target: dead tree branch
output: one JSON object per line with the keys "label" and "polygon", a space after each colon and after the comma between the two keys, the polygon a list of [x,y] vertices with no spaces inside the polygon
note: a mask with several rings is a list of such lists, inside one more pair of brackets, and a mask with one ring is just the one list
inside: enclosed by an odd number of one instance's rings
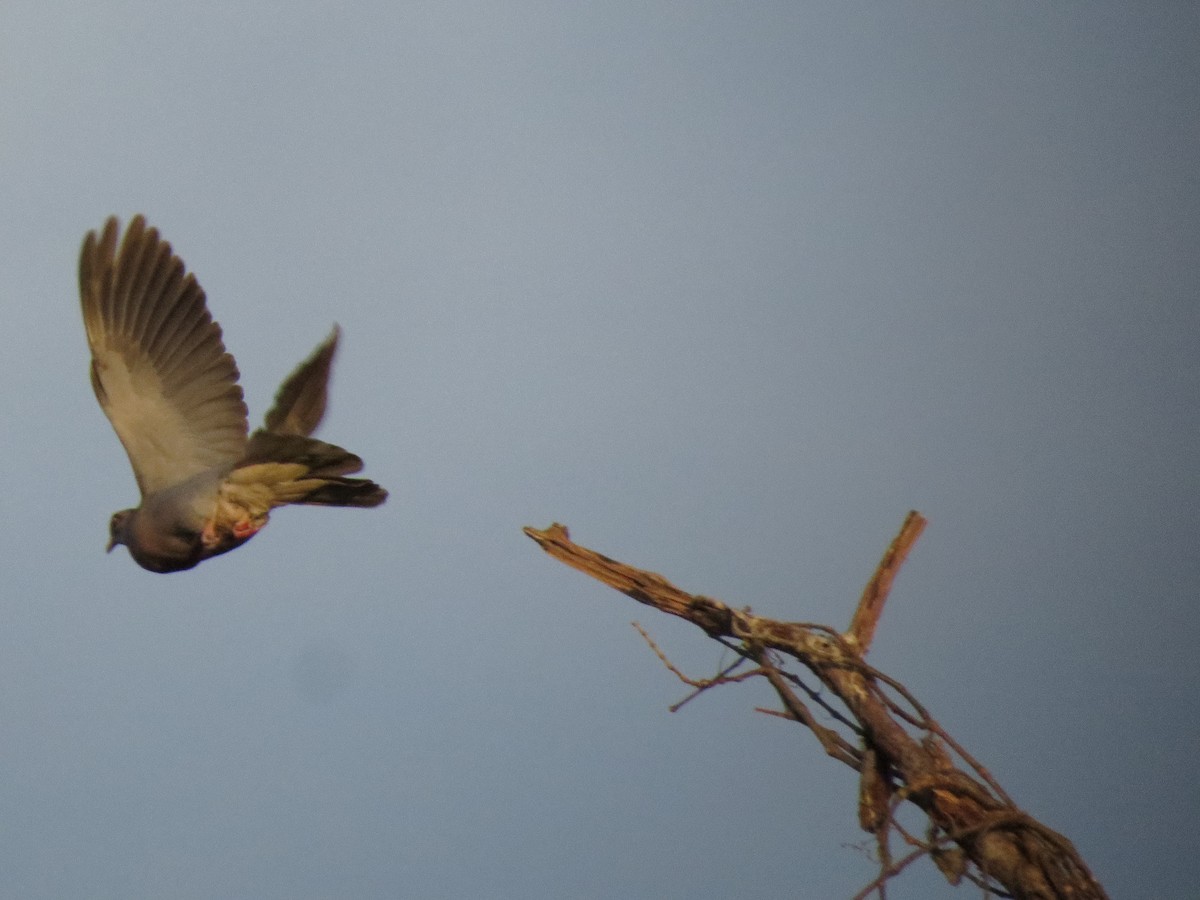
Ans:
{"label": "dead tree branch", "polygon": [[[760,675],[772,685],[784,707],[780,715],[808,727],[827,754],[860,772],[859,819],[861,827],[877,839],[882,876],[867,889],[876,890],[914,858],[913,853],[891,864],[886,839],[894,831],[916,847],[916,857],[928,853],[953,885],[966,877],[993,893],[1032,900],[1099,900],[1107,896],[1069,840],[1018,809],[986,770],[952,740],[903,685],[866,664],[865,659],[895,576],[924,528],[925,519],[913,511],[908,517],[867,585],[845,634],[818,624],[780,622],[731,607],[715,599],[682,591],[659,575],[621,563],[571,541],[566,527],[556,524],[545,530],[525,527],[524,532],[552,556],[640,602],[693,623],[757,667],[734,677],[730,667],[713,679],[693,680],[680,673],[650,640],[657,655],[675,674],[698,691]],[[929,821],[924,840],[909,835],[895,821],[895,811],[904,801],[917,807]],[[788,658],[799,663],[844,705],[844,713],[832,709],[798,675],[783,668]],[[819,723],[800,693],[825,707],[847,732]]]}

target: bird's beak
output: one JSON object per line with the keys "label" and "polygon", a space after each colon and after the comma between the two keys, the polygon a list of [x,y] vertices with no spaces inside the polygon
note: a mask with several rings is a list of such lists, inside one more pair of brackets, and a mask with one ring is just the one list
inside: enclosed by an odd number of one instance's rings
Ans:
{"label": "bird's beak", "polygon": [[111,553],[114,548],[118,543],[115,538],[111,537],[106,546],[106,553]]}

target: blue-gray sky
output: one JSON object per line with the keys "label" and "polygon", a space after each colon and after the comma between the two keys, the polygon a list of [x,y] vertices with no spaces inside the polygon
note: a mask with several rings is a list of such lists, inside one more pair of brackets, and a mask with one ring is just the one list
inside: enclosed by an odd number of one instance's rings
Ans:
{"label": "blue-gray sky", "polygon": [[[547,559],[519,530],[562,520],[580,542],[766,616],[845,625],[864,581],[910,507],[931,521],[886,610],[871,661],[907,684],[1027,809],[1072,838],[1115,897],[1184,897],[1200,882],[1193,826],[1200,802],[1196,779],[1200,386],[1200,19],[1193,4],[393,3],[204,4],[9,0],[0,27],[0,314],[5,528],[0,673],[0,895],[27,898],[397,897],[750,898],[849,896],[873,875],[854,823],[854,780],[799,729],[751,712],[770,698],[761,686],[729,688],[667,713],[683,692],[627,624],[640,619],[679,664],[702,676],[720,664],[716,645]],[[281,379],[338,320],[345,332],[324,436],[359,453],[393,497],[380,511],[285,509],[246,547],[185,574],[153,576],[104,546],[109,513],[137,500],[128,462],[90,392],[74,272],[79,240],[111,214],[147,213],[200,278],[258,417]],[[902,878],[893,897],[953,895],[926,870]]]}

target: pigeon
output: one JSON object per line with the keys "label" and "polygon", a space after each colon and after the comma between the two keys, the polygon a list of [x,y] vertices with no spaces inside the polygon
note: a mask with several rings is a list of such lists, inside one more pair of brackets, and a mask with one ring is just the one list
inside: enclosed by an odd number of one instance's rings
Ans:
{"label": "pigeon", "polygon": [[338,326],[282,384],[262,427],[251,435],[236,362],[223,346],[221,329],[208,312],[204,291],[166,240],[139,215],[132,219],[118,245],[120,221],[110,216],[100,233],[88,232],[82,246],[79,268],[82,313],[92,357],[90,372],[94,393],[127,453],[142,497],[138,507],[117,512],[111,517],[108,550],[123,543],[139,566],[156,573],[181,571],[242,545],[266,525],[272,508],[289,504],[375,508],[386,500],[388,491],[369,479],[349,477],[364,467],[361,458],[335,445],[311,438],[326,410],[328,378],[340,335]]}

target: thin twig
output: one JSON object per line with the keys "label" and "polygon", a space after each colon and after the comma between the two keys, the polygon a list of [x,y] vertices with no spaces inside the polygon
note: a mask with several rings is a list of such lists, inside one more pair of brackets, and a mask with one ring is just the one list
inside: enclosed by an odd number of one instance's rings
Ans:
{"label": "thin twig", "polygon": [[743,655],[719,672],[714,678],[694,679],[686,675],[674,665],[641,625],[636,622],[630,623],[639,633],[664,666],[675,675],[679,680],[696,689],[682,700],[668,707],[670,712],[676,712],[693,699],[712,687],[723,684],[739,683],[763,675],[761,671],[756,669],[736,675],[729,674],[748,660]]}

